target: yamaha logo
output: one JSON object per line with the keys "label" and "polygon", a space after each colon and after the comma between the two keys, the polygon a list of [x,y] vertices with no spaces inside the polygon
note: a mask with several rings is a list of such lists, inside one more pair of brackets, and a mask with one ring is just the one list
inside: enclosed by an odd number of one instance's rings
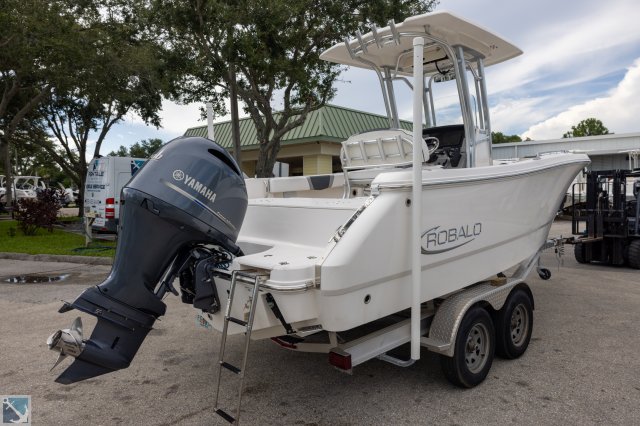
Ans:
{"label": "yamaha logo", "polygon": [[188,187],[204,197],[213,203],[216,197],[216,193],[210,188],[196,179],[192,176],[190,176],[179,169],[175,169],[172,174],[173,179],[176,181],[182,182],[182,184]]}
{"label": "yamaha logo", "polygon": [[183,171],[178,169],[173,171],[173,179],[177,181],[181,181],[184,179],[185,175]]}

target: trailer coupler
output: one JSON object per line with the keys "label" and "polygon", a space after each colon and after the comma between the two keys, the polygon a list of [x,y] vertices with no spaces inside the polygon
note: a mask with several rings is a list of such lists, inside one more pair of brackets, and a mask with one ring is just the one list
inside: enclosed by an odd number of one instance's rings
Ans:
{"label": "trailer coupler", "polygon": [[[559,269],[563,264],[563,259],[565,252],[564,244],[576,244],[575,237],[564,237],[560,236],[555,238],[549,238],[542,247],[541,250],[542,251],[553,248],[558,265],[557,266]],[[540,257],[538,257],[537,262],[536,271],[541,279],[545,280],[549,280],[551,277],[551,273],[550,269],[543,267],[540,260]]]}

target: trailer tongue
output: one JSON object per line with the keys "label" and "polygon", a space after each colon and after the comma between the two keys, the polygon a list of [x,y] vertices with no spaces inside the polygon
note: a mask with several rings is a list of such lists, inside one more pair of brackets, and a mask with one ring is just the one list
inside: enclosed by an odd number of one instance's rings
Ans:
{"label": "trailer tongue", "polygon": [[[75,362],[57,378],[58,382],[68,384],[128,367],[157,318],[165,314],[166,306],[161,300],[167,291],[178,292],[171,286],[175,277],[206,271],[200,264],[217,263],[241,252],[235,243],[248,204],[244,181],[237,165],[227,152],[212,141],[201,138],[181,138],[171,142],[154,155],[122,191],[123,209],[119,239],[112,270],[108,278],[100,285],[86,289],[75,301],[63,305],[59,312],[66,312],[74,309],[98,317],[98,322],[89,339],[83,342],[81,323],[77,320],[70,329],[57,331],[48,340],[49,348],[60,352],[60,358],[69,355],[75,357]],[[193,287],[193,299],[199,309],[215,311],[220,305],[212,279],[207,282]]]}

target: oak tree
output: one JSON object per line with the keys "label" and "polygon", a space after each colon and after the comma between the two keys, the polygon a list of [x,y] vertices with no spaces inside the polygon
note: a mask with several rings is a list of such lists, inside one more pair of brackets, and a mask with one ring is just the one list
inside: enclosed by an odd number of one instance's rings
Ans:
{"label": "oak tree", "polygon": [[522,140],[520,136],[518,135],[505,135],[504,133],[500,132],[491,132],[492,143],[494,144],[498,144],[516,142],[521,142]]}
{"label": "oak tree", "polygon": [[259,148],[259,155],[256,172],[259,177],[270,176],[280,148],[280,142],[286,133],[303,124],[309,113],[321,107],[334,96],[333,84],[344,67],[319,60],[322,52],[362,27],[373,23],[384,26],[390,18],[399,23],[408,16],[428,11],[437,4],[437,0],[300,0],[296,1],[276,0],[196,0],[187,2],[180,0],[139,0],[140,13],[145,14],[163,44],[171,47],[176,54],[174,63],[185,72],[176,96],[183,102],[213,102],[218,113],[226,112],[224,101],[234,88],[256,129]]}
{"label": "oak tree", "polygon": [[603,135],[610,133],[608,129],[604,126],[601,120],[594,118],[587,118],[576,125],[571,127],[571,130],[567,132],[563,135],[563,138],[582,137],[586,136]]}
{"label": "oak tree", "polygon": [[167,94],[171,74],[165,67],[162,48],[143,31],[128,1],[113,0],[109,1],[88,0],[77,6],[70,6],[82,31],[82,59],[77,63],[76,77],[70,85],[52,88],[49,101],[41,105],[40,110],[43,120],[53,137],[54,141],[41,141],[40,145],[70,177],[79,189],[79,215],[83,213],[84,186],[88,165],[87,157],[100,155],[101,146],[112,127],[123,120],[128,113],[135,113],[150,125],[161,126],[158,112],[161,108],[163,94]]}
{"label": "oak tree", "polygon": [[122,144],[117,151],[112,151],[107,155],[113,156],[143,158],[150,158],[152,154],[162,147],[164,143],[161,139],[155,138],[151,138],[147,140],[142,140],[133,144],[128,148]]}
{"label": "oak tree", "polygon": [[74,16],[70,12],[64,1],[14,0],[3,0],[0,13],[0,150],[6,176],[6,199],[11,202],[11,174],[12,170],[10,148],[14,134],[19,127],[23,126],[27,116],[42,102],[46,99],[54,87],[63,87],[76,76],[75,62],[81,59],[78,41],[80,37]]}

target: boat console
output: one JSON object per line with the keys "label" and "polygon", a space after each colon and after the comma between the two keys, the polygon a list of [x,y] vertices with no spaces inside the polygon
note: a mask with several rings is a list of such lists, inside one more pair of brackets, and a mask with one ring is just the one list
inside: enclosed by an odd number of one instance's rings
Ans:
{"label": "boat console", "polygon": [[433,165],[439,165],[445,168],[460,168],[465,167],[466,163],[464,160],[463,151],[465,136],[464,124],[451,125],[441,126],[427,128],[423,130],[423,138],[434,137],[439,141],[438,147],[430,156],[426,163]]}

